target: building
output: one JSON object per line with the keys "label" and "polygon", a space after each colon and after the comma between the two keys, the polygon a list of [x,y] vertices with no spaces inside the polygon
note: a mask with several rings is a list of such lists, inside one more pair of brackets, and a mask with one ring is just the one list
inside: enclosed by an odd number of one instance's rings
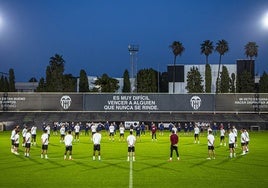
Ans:
{"label": "building", "polygon": [[[95,81],[99,78],[96,76],[88,76],[89,91],[90,90],[91,90],[95,88],[99,88],[99,86],[95,85]],[[116,91],[119,93],[121,93],[123,88],[123,78],[113,78],[117,80],[118,80],[119,89]],[[79,92],[79,78],[77,78],[77,92]],[[130,79],[131,83],[133,82],[132,80],[134,79]]]}
{"label": "building", "polygon": [[15,88],[17,92],[35,92],[37,88],[39,83],[37,82],[16,82],[15,84]]}
{"label": "building", "polygon": [[253,79],[255,75],[255,71],[254,60],[246,60],[240,59],[238,60],[237,61],[237,75],[239,75],[243,73],[245,71],[249,72],[251,75]]}
{"label": "building", "polygon": [[[193,67],[197,67],[203,79],[203,84],[205,87],[205,64],[194,64],[192,65],[176,65],[175,71],[175,93],[180,94],[186,94],[188,91],[185,89],[187,85],[187,74],[190,70]],[[218,74],[218,70],[219,66],[218,64],[210,64],[211,68],[212,78],[212,84],[211,89],[212,93],[215,93],[216,91],[216,82]],[[168,65],[168,73],[169,89],[169,93],[173,93],[173,65]],[[222,66],[226,66],[228,70],[230,78],[232,73],[234,73],[236,76],[237,74],[237,65],[235,64],[222,64],[221,68],[220,66],[220,72],[222,67]]]}

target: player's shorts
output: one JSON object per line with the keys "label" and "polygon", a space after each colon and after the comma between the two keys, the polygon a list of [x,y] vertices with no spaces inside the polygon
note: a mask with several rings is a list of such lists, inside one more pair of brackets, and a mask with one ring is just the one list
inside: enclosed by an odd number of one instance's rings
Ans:
{"label": "player's shorts", "polygon": [[36,134],[32,134],[32,139],[36,140],[34,139],[36,139]]}
{"label": "player's shorts", "polygon": [[246,143],[241,143],[242,148],[244,146],[246,146]]}
{"label": "player's shorts", "polygon": [[72,146],[66,146],[66,151],[72,151]]}
{"label": "player's shorts", "polygon": [[100,144],[94,144],[93,146],[93,150],[96,151],[100,151]]}
{"label": "player's shorts", "polygon": [[208,146],[208,150],[214,150],[214,146]]}
{"label": "player's shorts", "polygon": [[140,132],[136,132],[136,136],[140,136]]}
{"label": "player's shorts", "polygon": [[114,136],[114,132],[110,132],[109,136]]}
{"label": "player's shorts", "polygon": [[232,144],[229,143],[229,147],[231,149],[235,148],[234,147],[234,143],[230,143]]}
{"label": "player's shorts", "polygon": [[124,133],[120,133],[120,137],[124,137]]}
{"label": "player's shorts", "polygon": [[135,147],[133,146],[129,146],[128,148],[128,152],[135,152]]}
{"label": "player's shorts", "polygon": [[221,141],[224,140],[225,136],[221,136],[220,139]]}
{"label": "player's shorts", "polygon": [[194,138],[198,138],[199,136],[199,134],[194,134]]}
{"label": "player's shorts", "polygon": [[17,149],[19,147],[19,143],[14,143],[14,145]]}
{"label": "player's shorts", "polygon": [[176,145],[171,145],[170,148],[173,152],[173,150],[178,150],[178,146]]}
{"label": "player's shorts", "polygon": [[25,148],[30,148],[31,144],[32,143],[26,143],[25,146]]}
{"label": "player's shorts", "polygon": [[246,141],[246,145],[249,145],[249,141]]}
{"label": "player's shorts", "polygon": [[15,140],[11,140],[11,145],[14,145],[15,144]]}
{"label": "player's shorts", "polygon": [[48,149],[48,145],[44,145],[43,143],[42,148],[42,150],[47,150]]}
{"label": "player's shorts", "polygon": [[78,136],[79,134],[79,132],[75,132],[75,135]]}

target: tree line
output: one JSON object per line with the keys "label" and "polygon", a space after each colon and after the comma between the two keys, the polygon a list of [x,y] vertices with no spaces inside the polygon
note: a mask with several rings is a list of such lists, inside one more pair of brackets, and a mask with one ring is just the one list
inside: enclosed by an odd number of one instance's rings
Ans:
{"label": "tree line", "polygon": [[[209,57],[214,51],[219,53],[219,61],[216,85],[216,93],[251,93],[255,92],[268,93],[268,76],[265,71],[260,78],[259,85],[256,87],[254,79],[254,75],[246,71],[236,77],[233,73],[230,78],[227,67],[222,65],[222,58],[229,50],[228,42],[224,40],[219,40],[214,48],[213,42],[209,40],[205,40],[200,46],[200,52],[205,55],[206,60],[205,73],[205,78],[202,77],[197,67],[193,66],[187,74],[187,84],[185,89],[190,93],[211,93],[212,78],[211,67],[209,63]],[[99,77],[94,82],[95,87],[90,90],[86,71],[81,69],[79,77],[75,77],[71,74],[65,74],[65,61],[62,55],[56,54],[54,56],[50,57],[49,64],[46,69],[46,76],[40,79],[36,92],[76,92],[78,87],[79,92],[117,92],[119,88],[119,81],[116,79],[111,77],[106,73]],[[168,93],[168,72],[159,72],[151,68],[139,70],[136,76],[135,88],[131,88],[131,83],[128,70],[125,70],[123,74],[123,85],[122,92],[126,93],[131,92],[138,92],[142,93],[146,92],[151,93],[161,92]],[[14,70],[10,69],[8,75],[2,74],[0,82],[0,91],[5,92],[12,92],[16,91],[15,86],[15,77]],[[174,56],[173,83],[173,93],[175,93],[175,80],[176,74],[175,69],[177,56],[181,56],[185,49],[183,45],[180,41],[175,41],[168,47],[170,47]],[[244,47],[245,55],[251,60],[258,55],[258,45],[254,42],[248,42]],[[29,82],[38,81],[34,78],[31,78]],[[79,84],[77,87],[77,78],[79,79]]]}

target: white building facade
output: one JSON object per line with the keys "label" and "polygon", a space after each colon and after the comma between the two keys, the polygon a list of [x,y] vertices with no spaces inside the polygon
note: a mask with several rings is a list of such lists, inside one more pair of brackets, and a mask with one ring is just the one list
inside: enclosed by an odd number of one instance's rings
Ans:
{"label": "white building facade", "polygon": [[[204,64],[200,64],[194,65],[194,64],[192,65],[183,65],[184,67],[184,81],[182,82],[175,82],[175,93],[180,94],[185,94],[189,92],[185,89],[187,85],[187,75],[191,68],[195,67],[198,68],[199,71],[203,80],[203,84],[205,89],[205,69],[206,65]],[[218,70],[219,66],[218,64],[210,64],[211,70],[212,82],[211,89],[211,93],[216,93],[216,82],[218,74]],[[236,64],[222,64],[220,68],[220,73],[222,69],[222,66],[226,66],[226,67],[228,71],[230,79],[233,72],[235,74],[235,78],[237,77],[236,74],[237,67]],[[169,92],[170,94],[173,93],[173,82],[170,82],[169,80]]]}

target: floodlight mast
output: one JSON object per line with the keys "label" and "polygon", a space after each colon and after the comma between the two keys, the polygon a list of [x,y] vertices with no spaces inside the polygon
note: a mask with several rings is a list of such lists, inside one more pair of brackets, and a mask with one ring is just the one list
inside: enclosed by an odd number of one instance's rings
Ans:
{"label": "floodlight mast", "polygon": [[137,86],[136,88],[137,79],[136,81],[137,75],[136,76],[137,72],[137,54],[139,50],[139,45],[136,45],[130,44],[129,43],[128,48],[130,55],[130,57],[131,71],[130,70],[131,74],[131,92],[135,91],[136,90],[137,92]]}

